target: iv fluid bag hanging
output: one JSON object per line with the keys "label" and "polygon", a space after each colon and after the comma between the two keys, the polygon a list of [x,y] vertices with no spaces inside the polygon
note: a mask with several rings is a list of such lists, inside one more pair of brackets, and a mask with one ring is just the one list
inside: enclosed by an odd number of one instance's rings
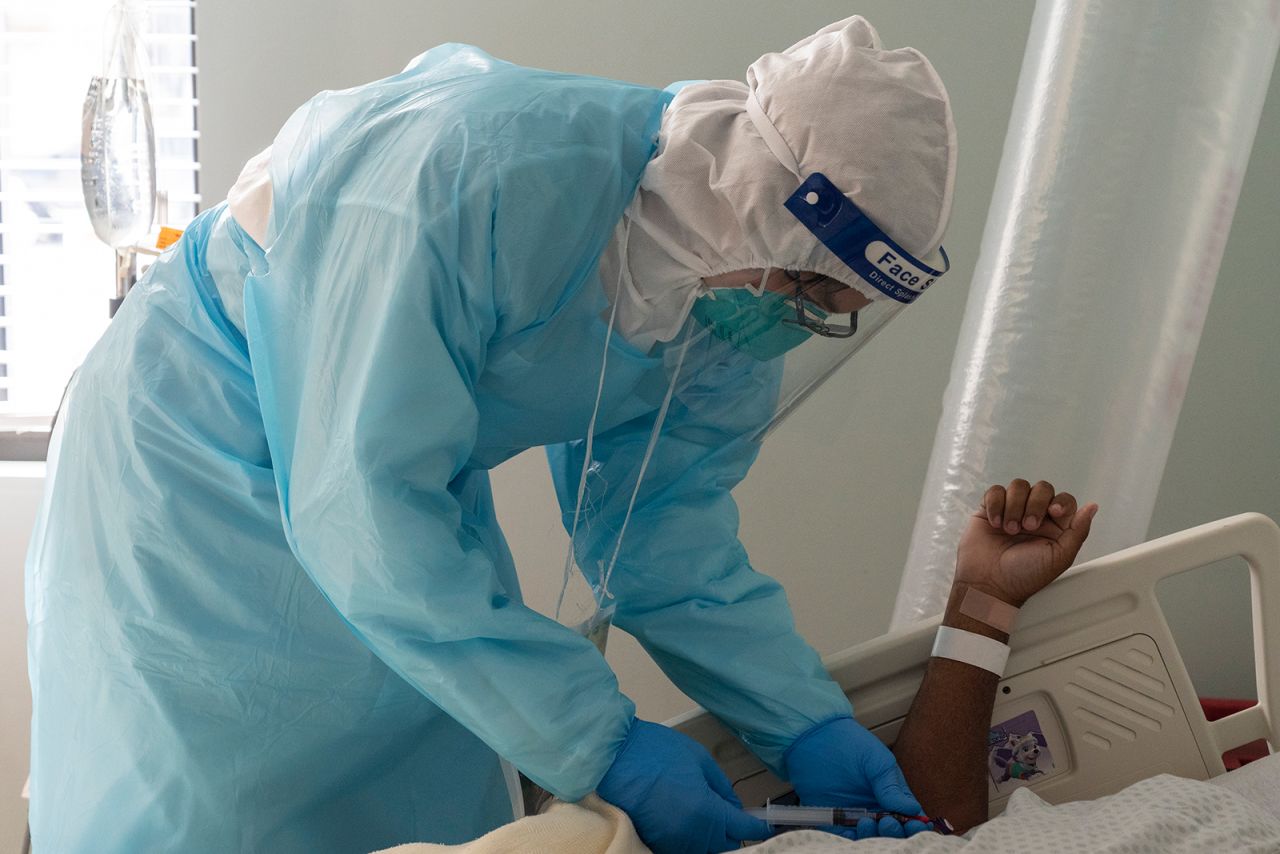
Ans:
{"label": "iv fluid bag hanging", "polygon": [[83,110],[81,165],[82,186],[87,209],[97,237],[114,248],[121,249],[140,241],[150,229],[154,213],[156,189],[155,137],[145,79],[143,53],[133,5],[122,0],[108,11],[103,72],[91,80]]}

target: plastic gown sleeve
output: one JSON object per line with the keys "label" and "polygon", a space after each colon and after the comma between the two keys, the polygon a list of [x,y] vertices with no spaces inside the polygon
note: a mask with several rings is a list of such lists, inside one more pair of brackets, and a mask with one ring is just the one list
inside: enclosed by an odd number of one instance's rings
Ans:
{"label": "plastic gown sleeve", "polygon": [[483,533],[492,520],[472,513],[466,493],[483,474],[465,469],[475,441],[478,418],[472,391],[495,320],[490,286],[469,280],[462,258],[487,255],[486,237],[462,228],[426,234],[417,221],[361,203],[291,211],[287,235],[272,251],[270,272],[245,286],[248,336],[289,542],[304,568],[356,635],[401,677],[545,788],[572,801],[593,789],[623,741],[635,709],[589,641],[521,605],[517,592],[503,588]]}
{"label": "plastic gown sleeve", "polygon": [[[785,593],[776,581],[753,570],[737,536],[739,514],[731,492],[757,456],[759,442],[747,438],[769,413],[780,364],[754,363],[744,380],[740,357],[734,369],[721,365],[702,372],[697,385],[675,396],[647,471],[609,587],[619,604],[614,623],[637,638],[676,686],[731,727],[768,767],[781,775],[783,754],[796,738],[816,724],[851,712],[847,698],[826,672],[817,653],[797,634]],[[584,502],[595,514],[579,527],[578,565],[596,567],[609,559],[654,419],[641,418],[598,436],[593,453],[597,482],[627,485]],[[571,521],[584,444],[575,442],[548,449],[552,471],[565,517]]]}

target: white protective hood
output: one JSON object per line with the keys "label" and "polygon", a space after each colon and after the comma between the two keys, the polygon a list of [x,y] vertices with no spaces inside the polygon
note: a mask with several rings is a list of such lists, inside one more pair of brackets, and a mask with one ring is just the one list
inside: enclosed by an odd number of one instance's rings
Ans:
{"label": "white protective hood", "polygon": [[[776,268],[824,274],[858,289],[872,301],[886,297],[863,282],[782,206],[805,174],[823,172],[880,227],[916,257],[927,257],[939,246],[949,218],[956,166],[956,134],[947,92],[929,61],[914,48],[883,49],[878,35],[865,19],[855,16],[828,26],[780,53],[765,54],[747,69],[746,81],[716,80],[684,85],[669,106],[662,121],[658,148],[602,262],[602,279],[618,301],[617,328],[641,349],[674,338],[696,297],[705,292],[700,279],[736,270]],[[755,98],[760,109],[754,119],[748,112],[748,98]]]}

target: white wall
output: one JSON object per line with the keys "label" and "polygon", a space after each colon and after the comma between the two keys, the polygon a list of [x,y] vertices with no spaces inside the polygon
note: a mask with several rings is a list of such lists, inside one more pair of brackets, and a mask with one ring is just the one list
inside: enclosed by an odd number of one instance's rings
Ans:
{"label": "white wall", "polygon": [[[775,434],[739,493],[744,539],[756,565],[785,582],[801,629],[822,653],[834,652],[885,630],[910,534],[1003,139],[1033,5],[1030,1],[953,3],[948,0],[818,0],[785,6],[763,0],[656,0],[625,5],[611,0],[389,1],[358,5],[334,0],[208,0],[199,8],[202,190],[211,203],[225,193],[245,159],[267,144],[292,109],[320,88],[344,87],[395,72],[413,55],[441,41],[469,41],[511,61],[661,85],[682,78],[737,77],[760,52],[784,47],[830,21],[859,11],[877,25],[887,44],[917,46],[933,60],[952,93],[961,146],[957,201],[947,244],[955,264],[952,273],[839,373]],[[1280,214],[1280,97],[1273,86],[1153,521],[1152,536],[1251,508],[1280,519],[1280,399],[1273,379],[1280,375],[1280,341],[1273,253]],[[529,602],[544,609],[554,600],[564,543],[540,452],[530,452],[503,466],[495,475],[500,513],[518,559]],[[1180,590],[1175,609],[1217,661],[1228,661],[1202,689],[1242,696],[1252,690],[1246,659],[1217,650],[1227,639],[1218,626],[1242,619],[1240,586],[1205,584]],[[634,646],[615,635],[610,655],[625,687],[647,717],[661,719],[685,709],[685,702]],[[0,492],[0,603],[19,619],[20,546],[35,498],[29,490]],[[18,690],[26,670],[9,620],[0,635],[3,690]],[[13,835],[3,821],[7,777],[0,780],[0,847]],[[1220,610],[1235,608],[1234,618],[1220,621]]]}
{"label": "white wall", "polygon": [[23,564],[27,543],[40,498],[43,464],[0,462],[0,851],[17,851],[22,841],[26,817],[26,806],[20,795],[28,770],[28,750],[31,710],[25,647],[26,623],[23,590]]}

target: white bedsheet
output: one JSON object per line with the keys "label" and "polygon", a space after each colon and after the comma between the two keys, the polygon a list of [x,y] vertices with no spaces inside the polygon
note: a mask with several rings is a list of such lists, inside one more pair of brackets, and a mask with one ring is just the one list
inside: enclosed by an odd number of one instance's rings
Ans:
{"label": "white bedsheet", "polygon": [[1280,754],[1273,754],[1230,773],[1214,778],[1211,782],[1233,792],[1257,805],[1280,823]]}
{"label": "white bedsheet", "polygon": [[[1033,854],[1197,854],[1204,852],[1280,853],[1280,757],[1274,756],[1208,783],[1164,775],[1137,783],[1118,794],[1092,801],[1050,806],[1027,789],[1015,791],[1004,814],[961,837],[924,833],[907,840],[875,839],[855,842],[815,831],[791,832],[749,849],[754,854]],[[555,803],[548,813],[503,826],[480,840],[461,846],[412,844],[390,849],[380,854],[506,854],[510,852],[572,852],[576,854],[639,854],[648,850],[642,845],[626,815],[593,795],[579,804]]]}
{"label": "white bedsheet", "polygon": [[788,833],[751,850],[756,854],[927,854],[1037,854],[1201,854],[1205,852],[1252,852],[1271,854],[1280,851],[1280,821],[1264,809],[1220,785],[1163,775],[1132,785],[1116,795],[1090,801],[1051,806],[1026,789],[1015,791],[1004,814],[971,831],[966,837],[948,837],[924,833],[907,840],[878,839],[854,842],[811,831]]}

